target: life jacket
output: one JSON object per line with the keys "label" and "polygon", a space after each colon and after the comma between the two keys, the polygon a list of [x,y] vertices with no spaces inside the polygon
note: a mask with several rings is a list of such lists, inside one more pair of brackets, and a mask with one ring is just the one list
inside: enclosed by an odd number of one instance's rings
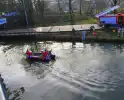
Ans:
{"label": "life jacket", "polygon": [[45,55],[45,58],[48,54],[48,51],[45,51],[44,57]]}
{"label": "life jacket", "polygon": [[44,55],[43,56],[42,60],[46,59],[47,55],[48,55],[48,51],[46,50],[47,51],[42,51],[40,52]]}
{"label": "life jacket", "polygon": [[93,32],[93,36],[96,36],[96,32]]}
{"label": "life jacket", "polygon": [[26,54],[29,56],[33,55],[32,54],[32,52],[28,50],[27,50]]}

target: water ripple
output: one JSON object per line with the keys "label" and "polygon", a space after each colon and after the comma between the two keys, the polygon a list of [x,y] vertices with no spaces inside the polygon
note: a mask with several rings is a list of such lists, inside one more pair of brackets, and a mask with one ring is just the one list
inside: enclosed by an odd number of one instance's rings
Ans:
{"label": "water ripple", "polygon": [[[19,45],[19,44],[15,45],[13,44],[5,45],[1,45],[0,50],[0,57],[1,55],[0,62],[0,71],[10,87],[15,85],[20,86],[24,86],[29,89],[29,94],[31,93],[34,97],[38,97],[37,98],[36,100],[61,100],[59,99],[65,100],[63,99],[70,100],[123,100],[124,86],[124,77],[123,79],[124,73],[124,61],[123,63],[124,57],[123,46],[122,44],[121,49],[120,51],[120,46],[109,44],[88,44],[78,43],[77,42],[75,46],[72,46],[72,43],[63,43],[39,42],[36,47],[36,43],[23,44]],[[31,66],[26,62],[24,57],[24,53],[27,48],[33,48],[33,50],[39,50],[43,47],[46,47],[45,46],[50,49],[52,49],[53,53],[57,55],[57,59],[56,62],[46,65],[36,62],[38,63],[33,63]],[[71,97],[69,98],[65,97],[64,95],[68,95]],[[24,100],[33,100],[31,99],[21,99]],[[23,95],[28,98],[26,94]],[[122,99],[117,99],[117,97],[119,98],[120,97]]]}

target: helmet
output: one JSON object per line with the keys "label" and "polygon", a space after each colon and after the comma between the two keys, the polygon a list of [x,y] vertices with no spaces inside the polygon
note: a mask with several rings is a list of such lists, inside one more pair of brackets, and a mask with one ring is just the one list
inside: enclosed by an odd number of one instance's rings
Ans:
{"label": "helmet", "polygon": [[44,48],[40,51],[43,52],[47,51],[46,50],[46,48]]}

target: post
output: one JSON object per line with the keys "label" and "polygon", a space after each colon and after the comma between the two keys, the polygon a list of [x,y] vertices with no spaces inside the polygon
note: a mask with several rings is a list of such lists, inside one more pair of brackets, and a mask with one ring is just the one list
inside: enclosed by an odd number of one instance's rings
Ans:
{"label": "post", "polygon": [[25,5],[24,0],[22,0],[23,5],[24,9],[24,10],[26,21],[28,31],[29,33],[29,29],[28,16],[26,10],[26,9]]}

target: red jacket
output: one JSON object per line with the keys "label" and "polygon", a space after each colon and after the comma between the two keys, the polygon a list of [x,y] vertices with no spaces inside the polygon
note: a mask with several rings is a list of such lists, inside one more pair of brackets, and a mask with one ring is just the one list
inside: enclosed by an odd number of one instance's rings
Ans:
{"label": "red jacket", "polygon": [[27,50],[26,54],[30,56],[32,55],[32,52],[28,50]]}
{"label": "red jacket", "polygon": [[96,36],[96,32],[94,32],[93,35]]}
{"label": "red jacket", "polygon": [[48,54],[48,51],[42,52],[44,51],[40,52],[43,54],[43,61],[45,59]]}

